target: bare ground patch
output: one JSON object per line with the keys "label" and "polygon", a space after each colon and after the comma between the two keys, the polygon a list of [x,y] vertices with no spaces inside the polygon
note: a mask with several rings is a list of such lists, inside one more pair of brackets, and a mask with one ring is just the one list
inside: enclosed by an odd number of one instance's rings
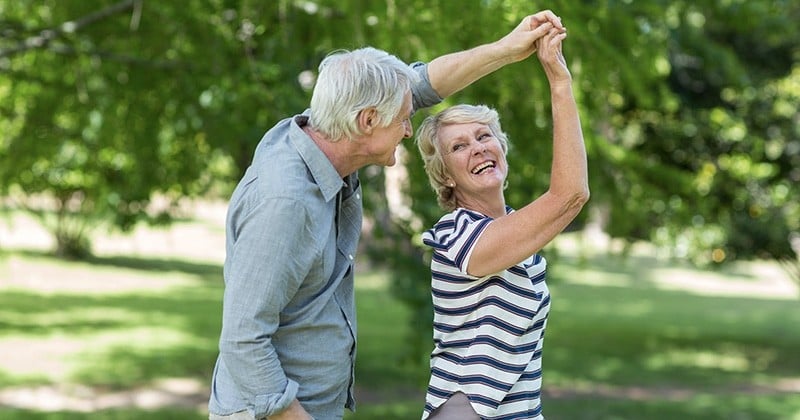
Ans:
{"label": "bare ground patch", "polygon": [[31,387],[13,387],[0,390],[0,406],[45,411],[57,411],[66,410],[80,412],[92,412],[100,410],[120,408],[155,409],[166,407],[174,407],[194,409],[205,411],[208,398],[208,392],[205,385],[194,380],[183,378],[173,378],[159,381],[151,386],[119,391],[111,391],[79,385],[66,384]]}

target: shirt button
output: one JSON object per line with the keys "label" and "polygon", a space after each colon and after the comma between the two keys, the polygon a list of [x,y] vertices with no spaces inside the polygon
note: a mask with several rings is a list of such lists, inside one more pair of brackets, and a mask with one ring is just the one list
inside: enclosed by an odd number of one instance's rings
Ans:
{"label": "shirt button", "polygon": [[361,199],[360,194],[356,194],[356,199],[360,199],[360,197]]}
{"label": "shirt button", "polygon": [[349,254],[348,257],[350,260],[353,260],[353,255],[351,254]]}

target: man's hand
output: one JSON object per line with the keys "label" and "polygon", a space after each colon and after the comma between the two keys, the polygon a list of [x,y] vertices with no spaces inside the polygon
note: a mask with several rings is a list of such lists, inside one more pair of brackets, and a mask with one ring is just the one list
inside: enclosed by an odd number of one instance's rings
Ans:
{"label": "man's hand", "polygon": [[559,17],[549,10],[546,10],[527,16],[508,34],[498,41],[498,46],[511,57],[513,62],[524,60],[534,53],[537,49],[538,41],[552,29],[563,31],[565,30]]}
{"label": "man's hand", "polygon": [[532,55],[537,49],[539,41],[552,30],[560,33],[565,31],[560,19],[552,11],[545,10],[535,14],[527,16],[509,33],[501,39],[463,51],[448,54],[438,57],[430,62],[427,69],[431,85],[440,97],[445,98],[457,92],[481,78],[508,64],[517,62],[525,59]]}
{"label": "man's hand", "polygon": [[268,417],[268,420],[314,420],[314,418],[306,412],[297,399],[295,399],[289,407],[285,410],[281,412]]}

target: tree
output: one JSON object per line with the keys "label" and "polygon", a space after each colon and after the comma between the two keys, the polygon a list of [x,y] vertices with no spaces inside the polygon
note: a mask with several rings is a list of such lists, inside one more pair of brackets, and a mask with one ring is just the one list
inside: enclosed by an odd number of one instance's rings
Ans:
{"label": "tree", "polygon": [[0,74],[0,105],[8,119],[0,153],[0,184],[26,209],[37,215],[55,234],[59,255],[83,256],[90,252],[87,231],[99,221],[110,220],[121,229],[128,229],[145,216],[154,192],[159,192],[172,201],[200,190],[210,144],[199,129],[198,93],[189,76],[192,68],[184,53],[189,45],[173,32],[180,26],[166,24],[144,10],[143,1],[127,0],[106,7],[103,2],[4,2],[4,44],[1,55],[5,63]]}
{"label": "tree", "polygon": [[222,186],[222,194],[246,167],[262,132],[289,112],[301,112],[309,97],[298,80],[298,73],[317,64],[323,52],[331,49],[331,25],[318,25],[320,18],[333,22],[340,18],[329,8],[313,8],[314,3],[291,1],[260,2],[220,0],[154,3],[142,0],[65,2],[52,0],[37,2],[0,1],[3,17],[0,27],[4,34],[0,48],[0,107],[4,115],[0,154],[0,192],[15,199],[18,205],[37,215],[55,234],[59,255],[84,256],[90,252],[87,232],[106,222],[125,231],[140,221],[169,222],[180,199],[205,193],[213,186]]}

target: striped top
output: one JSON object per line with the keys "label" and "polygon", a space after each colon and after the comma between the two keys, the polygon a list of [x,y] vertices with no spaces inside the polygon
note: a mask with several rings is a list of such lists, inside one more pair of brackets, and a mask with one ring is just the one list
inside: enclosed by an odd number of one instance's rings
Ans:
{"label": "striped top", "polygon": [[[536,253],[522,262],[501,272],[479,278],[466,273],[470,255],[480,235],[493,219],[477,212],[459,208],[441,218],[434,227],[423,234],[423,242],[433,248],[431,267],[434,314],[433,337],[435,346],[431,356],[431,373],[422,420],[426,418],[455,392],[460,391],[467,395],[474,410],[484,419],[531,419],[542,420],[540,396],[542,346],[551,296],[545,282],[546,260]],[[507,213],[514,211],[507,206]]]}

